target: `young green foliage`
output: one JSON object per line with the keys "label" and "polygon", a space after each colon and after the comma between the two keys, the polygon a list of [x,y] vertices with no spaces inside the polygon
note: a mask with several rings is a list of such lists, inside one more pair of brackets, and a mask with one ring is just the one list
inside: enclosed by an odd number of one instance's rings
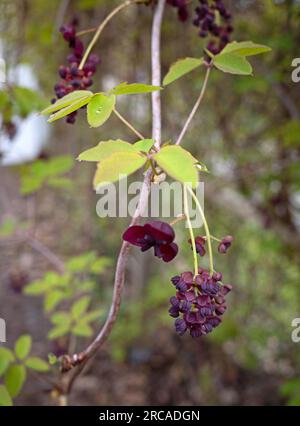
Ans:
{"label": "young green foliage", "polygon": [[183,183],[190,184],[194,188],[198,185],[198,172],[195,166],[198,160],[193,157],[188,151],[179,146],[169,145],[164,147],[157,153],[153,155],[153,159],[156,161],[159,166],[163,170],[174,179],[179,181]]}
{"label": "young green foliage", "polygon": [[202,65],[204,62],[203,58],[194,58],[188,57],[186,58],[177,60],[174,64],[172,64],[168,72],[164,78],[163,83],[164,87],[165,86],[171,83],[190,72]]}

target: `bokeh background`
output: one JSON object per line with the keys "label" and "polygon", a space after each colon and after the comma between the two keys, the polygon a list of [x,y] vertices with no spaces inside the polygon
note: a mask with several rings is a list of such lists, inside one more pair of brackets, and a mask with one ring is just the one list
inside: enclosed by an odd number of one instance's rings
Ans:
{"label": "bokeh background", "polygon": [[[204,175],[206,213],[214,236],[234,235],[236,241],[227,256],[216,255],[217,268],[234,287],[222,325],[209,336],[197,340],[177,336],[173,328],[173,319],[168,316],[168,299],[175,291],[169,279],[178,272],[192,267],[192,259],[184,228],[180,223],[176,227],[177,239],[182,247],[180,254],[172,264],[166,266],[149,254],[133,249],[129,264],[121,311],[110,338],[83,375],[77,381],[69,398],[69,404],[169,405],[300,405],[300,344],[291,341],[291,320],[300,316],[300,279],[299,258],[300,236],[300,83],[293,83],[291,77],[293,58],[300,56],[300,6],[297,0],[240,0],[225,2],[234,15],[234,39],[260,42],[273,48],[271,53],[253,58],[255,77],[240,77],[213,71],[204,101],[184,141],[193,154],[206,164],[211,173]],[[61,24],[77,16],[80,29],[95,27],[119,1],[109,0],[0,0],[0,52],[6,62],[7,82],[0,89],[1,134],[0,203],[0,316],[7,321],[7,347],[13,347],[14,341],[24,333],[32,335],[34,353],[46,359],[49,352],[58,355],[71,350],[84,348],[92,337],[49,336],[53,311],[69,309],[71,299],[45,294],[28,294],[25,288],[37,280],[45,284],[70,274],[81,292],[92,295],[91,310],[100,309],[100,313],[90,325],[96,333],[105,317],[111,301],[114,269],[123,231],[128,224],[128,219],[98,219],[95,208],[98,198],[91,185],[95,165],[75,162],[77,155],[101,140],[120,138],[130,141],[136,140],[117,118],[113,117],[100,129],[89,129],[82,111],[75,125],[67,124],[62,120],[50,125],[36,113],[53,98],[53,86],[58,80],[57,67],[65,62],[69,50],[58,30]],[[95,49],[102,61],[94,80],[93,90],[100,91],[120,82],[150,82],[150,36],[152,7],[130,7],[118,15],[106,29]],[[176,138],[199,92],[203,79],[203,70],[194,72],[165,89],[162,94],[164,140]],[[190,19],[184,23],[179,22],[174,9],[168,6],[165,15],[162,38],[162,69],[164,75],[172,62],[181,57],[201,55],[204,45]],[[150,95],[125,96],[119,103],[119,110],[146,135],[151,134],[151,112]],[[15,405],[50,405],[56,403],[51,387],[37,376],[29,375],[23,390],[15,401]],[[82,38],[87,44],[92,35],[88,34]],[[192,13],[197,1],[189,7]]]}

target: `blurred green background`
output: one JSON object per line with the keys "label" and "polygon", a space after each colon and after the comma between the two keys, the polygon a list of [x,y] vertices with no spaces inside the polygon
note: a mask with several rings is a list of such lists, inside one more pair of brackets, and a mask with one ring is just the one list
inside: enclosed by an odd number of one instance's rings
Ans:
{"label": "blurred green background", "polygon": [[[234,39],[257,41],[272,47],[272,52],[252,60],[255,77],[240,77],[213,71],[204,100],[183,144],[206,165],[211,173],[204,176],[206,212],[213,235],[221,236],[232,233],[236,241],[227,256],[216,255],[216,267],[234,287],[222,325],[209,336],[194,340],[188,336],[178,337],[173,328],[173,319],[168,316],[169,298],[174,291],[169,278],[187,268],[192,268],[192,259],[184,228],[181,224],[176,225],[177,240],[183,243],[180,254],[172,264],[166,266],[149,254],[133,249],[129,264],[121,312],[109,340],[76,384],[70,397],[70,404],[169,405],[249,405],[300,404],[300,344],[291,341],[291,320],[300,316],[300,276],[299,259],[300,237],[300,84],[291,82],[292,60],[300,55],[300,6],[297,0],[226,1],[234,17]],[[47,126],[43,123],[21,137],[24,151],[32,138],[45,137],[48,142],[32,161],[17,165],[3,165],[0,170],[0,212],[1,216],[0,261],[0,316],[7,322],[7,345],[11,347],[19,335],[31,333],[35,352],[45,358],[49,352],[60,354],[71,348],[81,350],[90,339],[89,335],[71,340],[68,335],[49,340],[47,334],[51,328],[49,313],[43,310],[42,298],[24,294],[27,284],[45,279],[45,273],[57,270],[56,265],[35,246],[38,241],[65,264],[75,257],[91,251],[103,261],[99,269],[78,271],[81,282],[94,281],[85,289],[93,295],[92,309],[101,309],[101,323],[110,305],[114,268],[123,230],[128,224],[128,219],[98,219],[95,208],[98,198],[91,185],[95,165],[73,161],[78,154],[101,140],[120,138],[133,142],[136,138],[113,116],[101,129],[89,129],[82,112],[74,127],[62,121]],[[1,50],[12,78],[0,90],[0,111],[3,117],[2,134],[8,130],[3,125],[16,115],[24,117],[46,105],[52,97],[59,64],[64,64],[68,49],[57,28],[77,15],[81,29],[95,27],[119,1],[107,0],[22,0],[0,0]],[[120,81],[150,83],[150,35],[152,12],[150,7],[130,7],[117,16],[104,32],[95,49],[102,59],[91,90],[99,91]],[[200,90],[204,74],[203,70],[194,72],[162,91],[164,140],[176,138]],[[180,23],[173,8],[167,6],[162,32],[162,70],[164,76],[172,62],[181,57],[202,55],[203,44],[191,22]],[[151,112],[150,95],[125,97],[119,104],[119,110],[147,136],[151,131]],[[16,404],[52,404],[49,387],[30,375]],[[29,65],[39,85],[39,90],[15,89],[13,73],[19,63]],[[95,332],[101,325],[98,318],[92,325]],[[92,35],[88,34],[82,37],[87,44]],[[32,239],[23,238],[29,228]]]}

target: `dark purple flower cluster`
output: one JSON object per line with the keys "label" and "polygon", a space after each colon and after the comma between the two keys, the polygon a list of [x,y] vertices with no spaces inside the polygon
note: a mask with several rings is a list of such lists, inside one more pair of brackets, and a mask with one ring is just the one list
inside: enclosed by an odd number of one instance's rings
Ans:
{"label": "dark purple flower cluster", "polygon": [[183,22],[187,20],[189,15],[187,6],[188,2],[187,0],[167,0],[167,4],[168,4],[178,9],[177,10],[179,20]]}
{"label": "dark purple flower cluster", "polygon": [[218,54],[230,41],[230,36],[233,30],[232,24],[231,23],[232,17],[226,8],[222,0],[199,0],[200,4],[195,10],[196,16],[193,22],[194,25],[199,28],[199,36],[203,38],[210,37],[207,45],[207,49],[214,54]]}
{"label": "dark purple flower cluster", "polygon": [[221,283],[222,277],[222,273],[214,273],[212,277],[207,270],[201,268],[198,275],[194,277],[193,272],[184,272],[179,276],[174,276],[171,280],[177,290],[176,295],[170,298],[171,306],[169,310],[169,315],[175,318],[175,327],[176,331],[179,335],[183,335],[188,329],[191,336],[195,338],[209,333],[221,323],[221,317],[227,308],[225,297],[231,290],[232,286],[228,284],[224,285]]}
{"label": "dark purple flower cluster", "polygon": [[142,252],[146,251],[153,247],[154,249],[154,255],[166,262],[169,262],[174,259],[178,252],[178,248],[177,244],[173,242],[175,238],[175,233],[172,227],[167,223],[159,221],[153,221],[141,226],[131,226],[123,233],[123,239],[133,245],[140,247]]}
{"label": "dark purple flower cluster", "polygon": [[[79,90],[85,90],[93,84],[92,78],[91,78],[96,71],[97,66],[100,61],[98,56],[94,54],[89,55],[88,59],[82,69],[79,69],[79,65],[83,57],[84,51],[84,46],[82,42],[76,34],[77,21],[73,20],[70,24],[61,26],[60,31],[66,41],[67,41],[72,52],[67,56],[68,66],[61,65],[58,71],[61,81],[54,86],[57,99],[61,98],[72,91]],[[66,122],[73,124],[76,120],[77,110],[67,116]],[[56,98],[52,101],[55,102]]]}

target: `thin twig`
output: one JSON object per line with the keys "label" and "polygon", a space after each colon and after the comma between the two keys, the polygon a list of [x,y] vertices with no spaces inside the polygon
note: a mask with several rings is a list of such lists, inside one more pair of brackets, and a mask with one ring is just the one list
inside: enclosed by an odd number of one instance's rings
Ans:
{"label": "thin twig", "polygon": [[57,270],[60,274],[64,274],[65,270],[65,267],[63,262],[47,247],[42,243],[34,238],[30,236],[25,239],[25,240],[31,247],[46,258]]}
{"label": "thin twig", "polygon": [[202,87],[200,94],[188,118],[176,142],[176,145],[180,145],[181,142],[186,133],[189,126],[204,96],[206,90],[209,77],[211,71],[211,67],[207,65],[207,69]]}
{"label": "thin twig", "polygon": [[113,110],[115,114],[127,127],[141,139],[145,139],[143,135],[136,129],[135,130],[134,126],[129,123],[114,107],[114,110]]}
{"label": "thin twig", "polygon": [[102,32],[103,30],[113,17],[119,12],[123,9],[133,4],[143,3],[143,0],[126,0],[125,2],[121,4],[112,11],[104,20],[99,26],[87,48],[79,66],[79,69],[82,69],[90,53]]}
{"label": "thin twig", "polygon": [[[126,268],[129,252],[131,247],[129,243],[124,241],[119,254],[115,273],[114,288],[111,307],[105,323],[99,333],[91,344],[82,352],[69,357],[64,357],[63,362],[64,371],[67,371],[73,367],[77,366],[69,381],[66,391],[70,392],[72,385],[85,366],[87,362],[99,349],[108,337],[116,319],[120,306],[122,293],[124,285]],[[155,9],[153,21],[157,24],[152,26],[152,52],[156,59],[152,63],[152,85],[160,85],[158,78],[161,73],[156,71],[160,66],[160,38],[163,13],[166,0],[159,0]],[[146,207],[151,185],[152,170],[149,168],[145,175],[140,197],[136,211],[131,221],[131,226],[140,222],[140,218]],[[152,118],[155,123],[153,127],[153,132],[152,137],[156,139],[159,149],[159,143],[161,139],[161,130],[160,102],[160,98],[152,99]]]}

